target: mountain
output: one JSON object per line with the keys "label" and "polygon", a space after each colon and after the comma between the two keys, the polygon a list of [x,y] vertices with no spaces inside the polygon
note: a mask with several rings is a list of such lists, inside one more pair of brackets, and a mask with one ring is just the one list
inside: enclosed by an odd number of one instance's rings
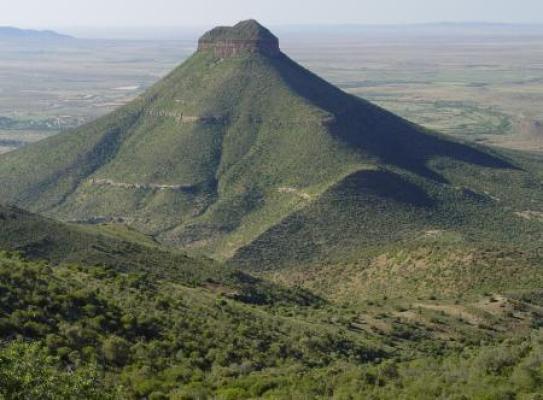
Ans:
{"label": "mountain", "polygon": [[[0,398],[169,399],[399,399],[536,399],[543,390],[543,280],[541,242],[543,215],[543,158],[536,154],[495,151],[460,143],[428,131],[330,85],[282,54],[277,37],[254,21],[245,21],[233,27],[219,27],[202,36],[197,53],[137,100],[92,123],[0,157],[0,200],[17,206],[0,206]],[[202,256],[198,252],[229,261],[225,265]]]}
{"label": "mountain", "polygon": [[0,39],[14,39],[21,40],[19,39],[28,40],[60,40],[73,39],[71,36],[62,34],[49,30],[30,30],[4,26],[5,27],[0,27]]}
{"label": "mountain", "polygon": [[280,266],[357,260],[374,248],[401,242],[453,241],[469,244],[497,243],[534,249],[534,232],[540,229],[543,200],[540,161],[512,153],[498,153],[489,149],[460,143],[434,132],[427,131],[364,100],[341,91],[294,62],[280,50],[278,38],[255,21],[244,21],[233,27],[219,27],[207,33],[199,40],[199,51],[136,100],[97,121],[0,157],[0,201],[70,222],[93,224],[104,222],[126,225],[152,236],[161,243],[261,270]]}

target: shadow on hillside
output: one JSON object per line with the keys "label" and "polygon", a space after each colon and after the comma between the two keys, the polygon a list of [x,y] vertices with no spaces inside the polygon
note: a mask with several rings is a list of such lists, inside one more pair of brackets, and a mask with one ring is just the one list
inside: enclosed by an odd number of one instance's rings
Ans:
{"label": "shadow on hillside", "polygon": [[444,157],[485,167],[501,169],[519,169],[516,166],[483,150],[467,145],[455,142],[431,133],[427,133],[421,128],[360,98],[345,93],[297,64],[286,56],[272,58],[272,61],[286,83],[297,93],[311,103],[332,114],[336,117],[328,123],[330,130],[341,140],[356,148],[370,158],[376,158],[384,163],[396,166],[442,183],[447,183],[445,178],[427,167],[427,162],[436,157]]}
{"label": "shadow on hillside", "polygon": [[[303,209],[289,215],[278,224],[273,225],[249,244],[238,249],[230,260],[230,264],[255,270],[276,269],[287,263],[291,265],[322,261],[329,252],[334,252],[336,248],[362,247],[401,240],[402,231],[398,226],[405,226],[407,216],[412,215],[413,207],[422,208],[432,208],[436,202],[420,187],[410,182],[398,174],[384,170],[359,170],[350,174],[328,189],[316,200]],[[416,222],[411,225],[415,231]]]}
{"label": "shadow on hillside", "polygon": [[386,201],[392,201],[403,204],[418,207],[431,207],[436,203],[422,188],[408,181],[399,175],[388,171],[380,170],[361,170],[353,173],[342,179],[339,183],[328,190],[324,197],[334,197],[341,201],[349,199],[354,200],[362,199],[366,203],[371,199],[381,202]]}

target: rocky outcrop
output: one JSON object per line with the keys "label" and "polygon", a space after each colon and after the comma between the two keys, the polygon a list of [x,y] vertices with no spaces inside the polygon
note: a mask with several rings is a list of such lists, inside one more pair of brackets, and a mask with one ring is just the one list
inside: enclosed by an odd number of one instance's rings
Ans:
{"label": "rocky outcrop", "polygon": [[218,27],[206,33],[200,38],[198,46],[198,51],[213,51],[216,56],[223,58],[230,57],[245,53],[260,53],[272,56],[280,54],[279,42],[278,38],[256,21],[252,20],[248,20],[239,23],[232,27]]}

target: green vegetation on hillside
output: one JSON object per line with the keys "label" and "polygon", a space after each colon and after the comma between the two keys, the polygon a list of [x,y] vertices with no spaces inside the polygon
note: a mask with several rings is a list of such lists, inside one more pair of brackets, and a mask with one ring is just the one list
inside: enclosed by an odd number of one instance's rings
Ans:
{"label": "green vegetation on hillside", "polygon": [[[65,364],[76,368],[81,365],[101,365],[107,374],[114,374],[130,398],[140,398],[154,392],[168,392],[193,382],[197,386],[211,388],[238,375],[274,368],[327,365],[336,360],[370,361],[381,352],[357,337],[330,326],[306,323],[291,317],[284,310],[276,316],[265,309],[254,308],[215,292],[213,288],[190,288],[166,281],[158,281],[141,274],[124,274],[98,267],[88,269],[74,266],[52,267],[45,264],[28,263],[11,254],[1,254],[0,259],[0,335],[7,339],[11,338],[32,339],[44,344],[50,354],[58,358]],[[297,313],[295,307],[286,309]],[[33,366],[26,371],[31,374]]]}
{"label": "green vegetation on hillside", "polygon": [[[4,398],[221,399],[289,398],[342,399],[449,398],[453,393],[471,398],[531,398],[543,388],[541,341],[538,331],[543,325],[543,300],[537,279],[527,277],[522,291],[509,291],[516,279],[513,271],[495,269],[513,256],[517,261],[521,256],[502,251],[489,266],[502,280],[484,282],[491,272],[481,273],[482,282],[467,282],[455,288],[447,279],[430,273],[434,265],[443,265],[445,271],[478,269],[476,257],[469,261],[450,257],[451,249],[407,248],[379,263],[375,272],[360,278],[367,286],[357,285],[357,271],[336,267],[333,279],[307,268],[301,276],[323,279],[324,286],[314,285],[310,288],[330,301],[326,301],[299,287],[298,271],[289,269],[288,289],[207,261],[167,252],[140,235],[107,227],[72,227],[6,206],[1,211],[1,248],[19,249],[35,260],[29,262],[13,252],[0,252],[0,392]],[[407,269],[412,262],[426,264],[425,272],[415,270],[414,281],[398,273],[397,263],[404,263],[400,270]],[[495,290],[501,294],[476,293],[475,289]],[[38,261],[41,256],[56,262]],[[48,241],[40,240],[49,232]],[[486,252],[484,261],[493,256]],[[456,294],[456,301],[446,299]],[[130,237],[138,242],[125,242]]]}
{"label": "green vegetation on hillside", "polygon": [[[280,53],[241,50],[221,59],[219,50],[204,47],[138,99],[97,121],[0,157],[0,201],[15,205],[0,207],[0,398],[141,399],[484,399],[539,400],[543,391],[543,276],[542,270],[543,176],[540,157],[467,145],[426,130],[332,86]],[[245,40],[271,34],[252,20],[235,27]],[[229,27],[210,32],[208,40],[231,40]]]}
{"label": "green vegetation on hillside", "polygon": [[[127,274],[99,267],[87,268],[71,265],[53,267],[45,263],[29,263],[12,254],[2,253],[0,257],[0,334],[5,344],[0,347],[0,392],[6,399],[27,398],[212,399],[296,398],[335,399],[449,398],[453,396],[482,399],[508,398],[531,399],[543,389],[543,357],[541,336],[526,329],[487,335],[481,327],[462,332],[459,345],[440,337],[439,329],[426,327],[395,322],[391,332],[365,331],[350,315],[356,315],[357,309],[343,306],[260,306],[244,304],[206,288],[192,288],[138,274]],[[542,307],[540,293],[522,296],[525,307]],[[388,324],[388,306],[384,303],[378,307],[381,323]],[[435,325],[438,318],[452,327],[454,319],[438,313],[432,320]]]}
{"label": "green vegetation on hillside", "polygon": [[201,257],[195,258],[160,247],[132,232],[109,227],[83,227],[65,224],[29,213],[13,207],[0,207],[0,249],[19,252],[28,258],[40,261],[44,260],[57,264],[79,263],[90,266],[100,266],[113,271],[139,274],[150,279],[161,279],[193,287],[214,286],[218,292],[225,293],[241,301],[249,303],[267,304],[272,303],[316,304],[323,303],[321,299],[301,289],[287,289],[253,277],[235,268],[227,268],[209,259]]}

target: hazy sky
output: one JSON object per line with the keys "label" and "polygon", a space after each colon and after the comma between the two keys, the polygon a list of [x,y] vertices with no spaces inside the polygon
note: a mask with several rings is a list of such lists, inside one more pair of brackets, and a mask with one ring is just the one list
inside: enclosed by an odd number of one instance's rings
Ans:
{"label": "hazy sky", "polygon": [[0,25],[10,25],[24,27],[71,27],[84,26],[93,27],[206,26],[221,24],[230,24],[241,19],[256,18],[266,24],[335,24],[340,23],[383,24],[460,21],[543,23],[543,0],[0,0]]}

